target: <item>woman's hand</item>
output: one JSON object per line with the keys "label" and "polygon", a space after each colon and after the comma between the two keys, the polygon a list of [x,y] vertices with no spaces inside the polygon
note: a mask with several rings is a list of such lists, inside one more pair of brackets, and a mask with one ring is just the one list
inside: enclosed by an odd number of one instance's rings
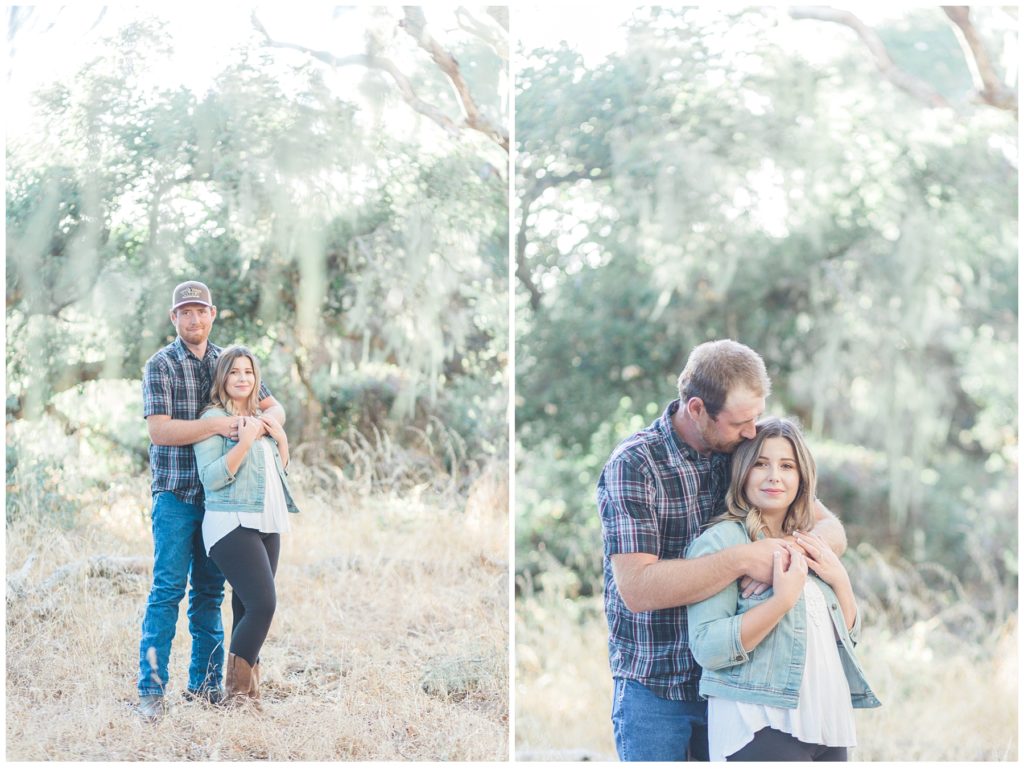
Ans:
{"label": "woman's hand", "polygon": [[289,458],[289,451],[287,437],[283,428],[277,419],[271,415],[264,414],[261,418],[265,429],[270,436],[277,442],[277,448],[283,468],[287,469]]}
{"label": "woman's hand", "polygon": [[286,442],[286,434],[281,424],[271,415],[263,414],[260,418],[268,435],[269,435],[280,444]]}
{"label": "woman's hand", "polygon": [[254,417],[239,417],[239,442],[247,445],[251,445],[262,435],[266,432],[265,424],[260,420]]}
{"label": "woman's hand", "polygon": [[789,563],[788,568],[784,568],[786,559],[782,550],[778,550],[774,553],[773,574],[773,581],[772,585],[774,596],[788,608],[792,608],[796,603],[802,594],[808,570],[807,560],[799,549],[786,545],[785,549],[789,554]]}
{"label": "woman's hand", "polygon": [[816,535],[803,532],[795,532],[795,536],[799,545],[803,548],[807,555],[806,563],[820,578],[836,590],[850,586],[850,582],[848,574],[840,559],[826,542]]}
{"label": "woman's hand", "polygon": [[808,567],[800,548],[784,543],[773,551],[773,595],[744,612],[741,616],[740,627],[740,643],[748,653],[761,643],[797,602],[802,594],[808,571]]}
{"label": "woman's hand", "polygon": [[806,562],[822,580],[831,586],[840,604],[847,629],[852,630],[855,624],[857,613],[857,605],[847,571],[838,557],[828,544],[817,535],[801,532],[795,532],[799,544],[803,547],[807,554]]}
{"label": "woman's hand", "polygon": [[234,476],[241,466],[246,456],[253,444],[266,430],[263,422],[254,417],[237,417],[238,425],[238,443],[230,449],[224,458],[226,468],[229,475]]}

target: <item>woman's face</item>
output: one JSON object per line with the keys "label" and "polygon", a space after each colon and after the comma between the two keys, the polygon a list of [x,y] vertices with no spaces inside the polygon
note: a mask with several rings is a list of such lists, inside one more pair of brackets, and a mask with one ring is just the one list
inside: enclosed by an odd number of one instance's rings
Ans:
{"label": "woman's face", "polygon": [[246,356],[238,356],[233,361],[227,374],[225,386],[228,395],[232,400],[243,401],[248,399],[256,385],[254,370],[251,360]]}
{"label": "woman's face", "polygon": [[744,495],[749,503],[765,513],[786,512],[795,499],[800,485],[800,475],[793,446],[787,438],[773,437],[765,440],[760,449],[760,453],[747,476],[744,488]]}

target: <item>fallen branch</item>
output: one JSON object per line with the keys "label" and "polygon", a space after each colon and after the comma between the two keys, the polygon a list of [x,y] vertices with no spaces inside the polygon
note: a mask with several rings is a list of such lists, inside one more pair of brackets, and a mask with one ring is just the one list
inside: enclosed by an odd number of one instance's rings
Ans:
{"label": "fallen branch", "polygon": [[18,571],[7,578],[8,597],[24,598],[30,595],[48,592],[72,578],[87,577],[113,578],[125,575],[147,575],[151,571],[152,559],[147,557],[97,556],[63,565],[55,569],[45,580],[34,586],[28,585],[27,576],[36,557],[33,553]]}
{"label": "fallen branch", "polygon": [[21,597],[24,593],[24,588],[27,581],[28,574],[36,559],[36,554],[32,553],[26,560],[20,569],[12,573],[7,576],[7,588],[9,597],[14,596]]}

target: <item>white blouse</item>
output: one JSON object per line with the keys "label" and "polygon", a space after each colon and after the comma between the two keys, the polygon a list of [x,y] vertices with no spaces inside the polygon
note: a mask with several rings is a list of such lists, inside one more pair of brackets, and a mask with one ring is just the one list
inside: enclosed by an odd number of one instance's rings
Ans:
{"label": "white blouse", "polygon": [[713,697],[708,698],[709,751],[710,761],[722,761],[748,744],[759,729],[769,727],[791,735],[804,742],[832,747],[851,747],[856,745],[856,731],[849,686],[838,651],[835,631],[822,591],[813,580],[807,580],[803,592],[807,618],[806,660],[800,688],[798,705],[794,710]]}
{"label": "white blouse", "polygon": [[247,512],[206,510],[202,525],[203,539],[207,555],[214,544],[239,526],[256,529],[263,533],[287,533],[291,532],[285,495],[268,437],[262,437],[257,441],[263,453],[266,473],[263,512]]}

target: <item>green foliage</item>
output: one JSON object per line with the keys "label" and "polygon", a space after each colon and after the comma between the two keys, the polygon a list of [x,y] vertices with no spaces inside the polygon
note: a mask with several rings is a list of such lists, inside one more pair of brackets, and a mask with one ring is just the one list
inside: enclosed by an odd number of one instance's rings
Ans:
{"label": "green foliage", "polygon": [[[112,35],[101,52],[70,79],[48,86],[37,95],[38,119],[48,130],[9,138],[7,157],[7,304],[8,420],[36,420],[78,385],[105,379],[139,379],[145,359],[175,336],[166,312],[171,289],[186,277],[207,282],[219,311],[211,341],[248,343],[262,360],[267,383],[286,407],[293,441],[343,433],[350,426],[382,429],[444,413],[471,435],[476,429],[444,397],[452,388],[477,408],[490,404],[493,385],[503,383],[507,329],[507,202],[493,152],[453,140],[430,126],[413,131],[387,125],[353,95],[337,93],[322,64],[249,41],[203,95],[157,85],[143,74],[165,61],[173,44],[160,22],[140,21]],[[455,50],[486,105],[500,104],[500,64],[489,50],[471,46]],[[473,449],[504,449],[502,429],[487,421],[478,430],[499,433],[471,441]],[[423,95],[445,90],[432,63],[423,58]],[[74,401],[66,409],[73,425],[82,417]],[[389,372],[386,390],[374,381],[383,368]],[[146,448],[138,437],[129,446]]]}
{"label": "green foliage", "polygon": [[[607,436],[625,398],[648,424],[674,396],[676,377],[693,345],[726,336],[750,345],[764,357],[774,384],[768,411],[800,417],[821,455],[822,495],[858,538],[872,535],[909,556],[962,566],[971,560],[962,541],[965,528],[995,541],[1016,539],[1015,503],[1009,487],[1016,470],[1017,186],[1014,116],[988,108],[943,112],[923,106],[882,79],[859,39],[836,31],[830,57],[791,45],[795,31],[770,10],[726,13],[698,9],[642,9],[624,32],[626,48],[589,67],[573,50],[529,51],[517,83],[518,178],[526,243],[520,256],[537,294],[520,285],[517,301],[517,412],[520,571],[538,572],[540,549],[580,574],[583,588],[599,583],[600,537],[593,494],[602,463],[626,433]],[[911,12],[878,30],[911,70],[932,63],[928,78],[950,93],[963,87],[964,60],[940,10]],[[1016,564],[1000,558],[995,569],[1001,582],[1012,582]]]}

